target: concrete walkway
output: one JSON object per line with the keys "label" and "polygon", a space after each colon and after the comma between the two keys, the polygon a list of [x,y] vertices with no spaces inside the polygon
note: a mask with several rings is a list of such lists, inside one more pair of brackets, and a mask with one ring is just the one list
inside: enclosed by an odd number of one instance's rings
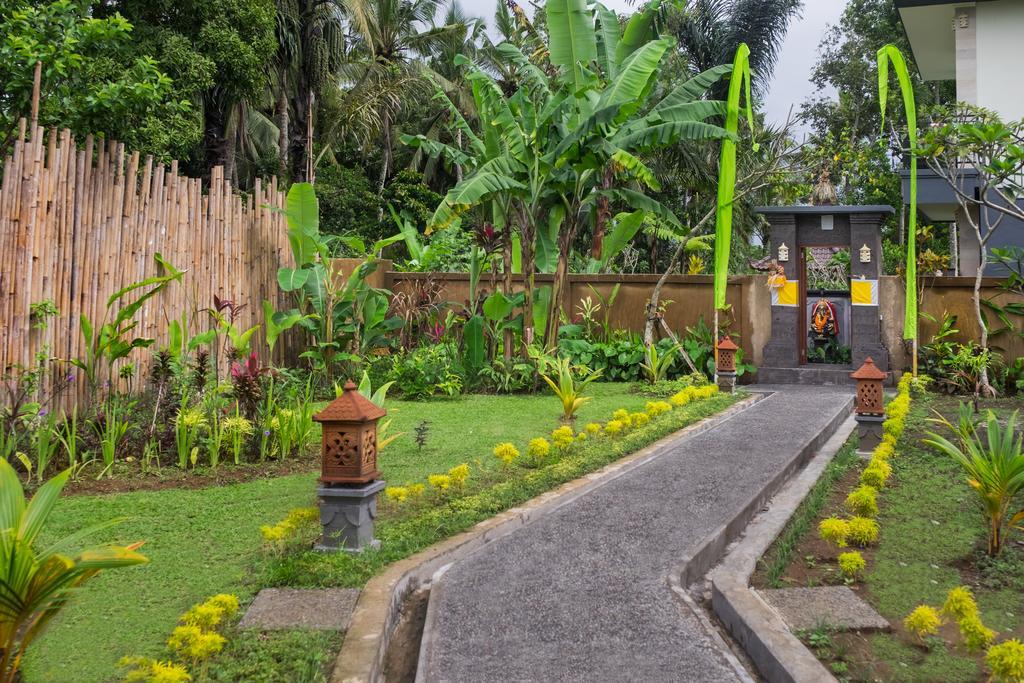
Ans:
{"label": "concrete walkway", "polygon": [[784,387],[712,429],[665,442],[657,457],[454,564],[435,585],[421,655],[418,680],[469,683],[528,681],[686,681],[705,682],[741,680],[700,621],[669,588],[669,575],[717,529],[741,514],[772,480],[850,409],[851,390],[844,387],[791,387]]}

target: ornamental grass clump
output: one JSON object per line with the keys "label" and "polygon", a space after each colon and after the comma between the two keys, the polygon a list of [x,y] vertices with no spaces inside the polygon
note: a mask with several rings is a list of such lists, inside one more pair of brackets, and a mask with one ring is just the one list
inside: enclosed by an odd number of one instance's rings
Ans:
{"label": "ornamental grass clump", "polygon": [[857,578],[866,567],[866,562],[860,552],[855,551],[841,553],[838,557],[838,564],[842,572],[845,577],[852,580]]}
{"label": "ornamental grass clump", "polygon": [[992,680],[1001,683],[1018,683],[1024,680],[1024,645],[1018,639],[1011,639],[993,646],[988,651],[986,657],[986,663],[992,673]]}
{"label": "ornamental grass clump", "polygon": [[494,456],[505,466],[511,465],[520,456],[520,452],[512,443],[504,442],[497,445],[493,450]]}
{"label": "ornamental grass clump", "polygon": [[903,624],[906,629],[922,640],[927,636],[937,635],[939,627],[941,626],[941,619],[939,613],[933,608],[927,605],[921,605],[916,608],[904,619]]}
{"label": "ornamental grass clump", "polygon": [[224,419],[221,424],[221,430],[223,434],[227,439],[230,446],[235,465],[240,464],[242,451],[247,439],[254,433],[255,429],[251,421],[240,415],[234,415]]}
{"label": "ornamental grass clump", "polygon": [[849,522],[845,520],[833,516],[822,520],[819,524],[819,535],[821,539],[833,544],[840,549],[848,546],[847,541],[850,533]]}
{"label": "ornamental grass clump", "polygon": [[603,374],[603,370],[592,371],[584,366],[573,366],[568,358],[557,358],[553,365],[555,372],[556,380],[546,374],[541,374],[542,379],[549,385],[562,404],[562,419],[567,422],[574,420],[576,413],[581,406],[590,401],[593,397],[583,397],[582,393],[586,386],[597,379]]}
{"label": "ornamental grass clump", "polygon": [[865,547],[877,541],[879,533],[879,525],[875,520],[865,517],[856,516],[848,520],[848,533],[847,540],[861,547]]}
{"label": "ornamental grass clump", "polygon": [[871,486],[861,485],[850,493],[845,500],[845,506],[852,514],[863,517],[874,517],[878,514],[877,495],[877,490]]}

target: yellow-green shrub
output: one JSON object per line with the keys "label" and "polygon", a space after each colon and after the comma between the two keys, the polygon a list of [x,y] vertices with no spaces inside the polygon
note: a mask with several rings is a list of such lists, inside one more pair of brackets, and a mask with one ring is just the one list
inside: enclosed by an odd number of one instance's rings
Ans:
{"label": "yellow-green shrub", "polygon": [[919,638],[923,638],[928,635],[934,635],[938,633],[938,629],[942,623],[938,612],[932,607],[925,605],[921,605],[916,608],[904,619],[903,624],[906,629],[914,634]]}
{"label": "yellow-green shrub", "polygon": [[888,442],[882,442],[877,446],[872,455],[872,460],[888,461],[894,455],[895,450],[892,444]]}
{"label": "yellow-green shrub", "polygon": [[657,416],[671,411],[672,407],[671,404],[665,401],[651,401],[646,403],[645,407],[647,414],[651,417],[657,417]]}
{"label": "yellow-green shrub", "polygon": [[397,503],[403,503],[409,498],[409,491],[407,487],[403,486],[389,486],[384,489],[385,498],[390,501]]}
{"label": "yellow-green shrub", "polygon": [[304,525],[319,521],[319,509],[314,507],[298,508],[291,510],[283,520],[274,525],[264,525],[260,527],[261,535],[268,544],[282,546],[289,539]]}
{"label": "yellow-green shrub", "polygon": [[470,472],[469,466],[467,463],[463,463],[452,468],[447,472],[453,486],[459,488],[463,487],[468,479]]}
{"label": "yellow-green shrub", "polygon": [[551,434],[553,443],[556,448],[563,449],[568,448],[576,440],[576,436],[572,427],[565,425],[554,430]]}
{"label": "yellow-green shrub", "polygon": [[620,420],[614,419],[605,424],[604,430],[606,434],[613,436],[620,434],[625,428],[625,424]]}
{"label": "yellow-green shrub", "polygon": [[612,419],[621,423],[623,429],[631,427],[631,417],[629,411],[620,408],[613,412]]}
{"label": "yellow-green shrub", "polygon": [[527,452],[528,456],[538,461],[546,457],[550,452],[550,443],[544,437],[538,437],[533,439],[528,443]]}
{"label": "yellow-green shrub", "polygon": [[866,567],[866,563],[860,552],[855,551],[841,553],[838,557],[838,564],[843,574],[850,579],[856,578]]}
{"label": "yellow-green shrub", "polygon": [[857,516],[851,518],[848,522],[848,533],[847,537],[850,542],[862,547],[866,546],[877,541],[879,533],[879,528],[878,523],[874,520],[869,518]]}
{"label": "yellow-green shrub", "polygon": [[425,490],[425,485],[421,483],[417,483],[411,484],[407,487],[409,497],[414,499],[419,498],[424,494]]}
{"label": "yellow-green shrub", "polygon": [[1018,639],[1011,639],[993,646],[987,651],[986,662],[992,673],[992,680],[1007,683],[1024,681],[1024,645]]}
{"label": "yellow-green shrub", "polygon": [[873,459],[861,474],[860,481],[861,485],[872,487],[876,489],[881,489],[891,475],[892,471],[892,467],[886,461]]}
{"label": "yellow-green shrub", "polygon": [[978,608],[970,588],[963,586],[953,587],[948,593],[946,600],[942,608],[942,613],[958,621],[965,618],[978,614]]}
{"label": "yellow-green shrub", "polygon": [[985,627],[981,620],[979,615],[975,614],[966,617],[958,621],[958,626],[966,647],[969,651],[978,652],[989,646],[994,639],[996,634],[993,630]]}
{"label": "yellow-green shrub", "polygon": [[497,445],[493,450],[494,456],[500,460],[503,465],[509,465],[520,456],[520,452],[512,443],[504,442]]}
{"label": "yellow-green shrub", "polygon": [[452,480],[448,474],[432,474],[428,476],[428,482],[431,487],[440,492],[444,492],[451,488]]}
{"label": "yellow-green shrub", "polygon": [[819,523],[819,534],[822,539],[835,545],[840,548],[846,547],[849,534],[849,523],[845,520],[835,517],[830,517],[823,520]]}
{"label": "yellow-green shrub", "polygon": [[588,423],[585,427],[585,432],[592,436],[599,434],[602,430],[602,425],[599,423]]}
{"label": "yellow-green shrub", "polygon": [[877,495],[877,490],[871,486],[861,485],[850,493],[845,500],[845,504],[848,510],[853,514],[864,517],[873,517],[878,514]]}
{"label": "yellow-green shrub", "polygon": [[692,399],[691,394],[686,390],[681,390],[672,396],[670,399],[671,404],[677,407],[682,407],[688,404]]}
{"label": "yellow-green shrub", "polygon": [[125,683],[186,683],[192,681],[192,677],[184,666],[168,661],[160,661],[149,658],[125,656],[118,663],[119,667],[126,668],[124,679]]}
{"label": "yellow-green shrub", "polygon": [[646,413],[640,412],[635,412],[630,415],[630,421],[633,427],[641,427],[645,425],[649,422],[649,417]]}

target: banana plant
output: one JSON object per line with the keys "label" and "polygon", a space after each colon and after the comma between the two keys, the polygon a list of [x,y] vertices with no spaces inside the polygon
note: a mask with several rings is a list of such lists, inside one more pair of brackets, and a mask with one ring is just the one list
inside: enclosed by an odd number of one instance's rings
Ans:
{"label": "banana plant", "polygon": [[[72,365],[84,371],[89,386],[94,388],[104,379],[109,387],[112,383],[114,368],[117,362],[126,357],[135,349],[151,346],[155,341],[151,338],[131,337],[130,333],[138,326],[138,321],[132,320],[146,302],[158,294],[173,282],[181,280],[185,272],[177,269],[163,258],[160,253],[155,253],[154,260],[164,273],[129,285],[117,291],[108,298],[103,321],[96,325],[84,314],[80,316],[80,326],[85,342],[85,356],[69,360]],[[129,295],[140,290],[140,294],[130,303],[122,304]],[[107,320],[113,311],[113,319]]]}

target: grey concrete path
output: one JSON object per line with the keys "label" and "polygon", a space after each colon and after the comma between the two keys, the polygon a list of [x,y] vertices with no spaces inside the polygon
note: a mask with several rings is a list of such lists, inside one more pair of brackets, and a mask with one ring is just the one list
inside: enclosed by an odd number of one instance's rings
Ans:
{"label": "grey concrete path", "polygon": [[664,442],[657,457],[459,561],[442,575],[431,596],[431,623],[424,640],[418,680],[462,683],[558,681],[737,681],[740,677],[700,621],[669,589],[669,574],[710,535],[737,515],[840,414],[849,412],[851,390],[843,387],[790,387],[784,387],[710,430]]}

